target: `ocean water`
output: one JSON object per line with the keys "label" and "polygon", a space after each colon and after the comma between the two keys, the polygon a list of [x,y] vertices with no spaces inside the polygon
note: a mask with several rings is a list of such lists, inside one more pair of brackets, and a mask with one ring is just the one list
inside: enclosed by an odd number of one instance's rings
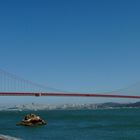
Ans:
{"label": "ocean water", "polygon": [[[119,109],[85,110],[61,110],[39,111],[0,111],[0,134],[6,135],[22,139],[23,140],[140,140],[140,109],[136,109],[132,108],[130,109]],[[17,121],[18,123],[27,113],[34,113],[38,115],[40,115],[40,117],[48,122],[48,125],[44,126],[30,127],[20,126],[16,126]]]}

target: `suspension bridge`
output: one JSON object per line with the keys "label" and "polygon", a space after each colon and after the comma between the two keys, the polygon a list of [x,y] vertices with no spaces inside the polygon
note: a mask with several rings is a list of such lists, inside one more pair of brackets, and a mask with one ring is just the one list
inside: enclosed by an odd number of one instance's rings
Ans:
{"label": "suspension bridge", "polygon": [[13,74],[6,71],[0,69],[0,96],[34,96],[38,97],[43,96],[55,96],[72,97],[96,97],[113,98],[129,98],[140,99],[139,90],[140,84],[138,83],[135,84],[126,88],[110,92],[98,93],[72,93],[63,91],[53,88],[39,84],[33,82],[25,79]]}

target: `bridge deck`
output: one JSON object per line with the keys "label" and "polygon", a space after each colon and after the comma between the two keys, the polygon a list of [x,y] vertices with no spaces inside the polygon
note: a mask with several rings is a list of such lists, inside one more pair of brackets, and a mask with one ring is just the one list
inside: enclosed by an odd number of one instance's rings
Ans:
{"label": "bridge deck", "polygon": [[72,97],[98,97],[113,98],[131,98],[140,99],[140,96],[123,95],[111,94],[93,94],[95,93],[91,94],[87,94],[75,93],[39,93],[23,92],[0,92],[0,96],[37,96],[35,97],[44,96],[57,96]]}

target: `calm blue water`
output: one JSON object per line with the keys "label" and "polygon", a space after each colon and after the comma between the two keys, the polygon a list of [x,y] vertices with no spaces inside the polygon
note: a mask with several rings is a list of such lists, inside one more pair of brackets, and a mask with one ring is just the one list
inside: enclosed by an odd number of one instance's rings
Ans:
{"label": "calm blue water", "polygon": [[[25,111],[20,112],[18,111],[0,111],[0,134],[8,135],[20,138],[24,140],[139,140],[140,138],[140,109],[112,109],[108,110],[63,110],[41,111],[31,111],[33,112]],[[32,127],[16,126],[16,122],[20,121],[26,113],[34,113],[41,116],[44,119],[48,121],[48,125],[44,126]]]}

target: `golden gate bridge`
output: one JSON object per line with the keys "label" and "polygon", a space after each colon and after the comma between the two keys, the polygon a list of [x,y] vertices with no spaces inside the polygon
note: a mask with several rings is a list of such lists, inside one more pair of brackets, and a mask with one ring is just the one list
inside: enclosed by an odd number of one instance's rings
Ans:
{"label": "golden gate bridge", "polygon": [[72,97],[96,97],[113,98],[129,98],[140,99],[139,90],[140,84],[138,83],[135,84],[126,88],[110,92],[98,93],[72,93],[63,91],[53,88],[35,83],[31,81],[27,80],[24,79],[6,71],[0,69],[0,96],[34,96],[38,97],[43,96],[55,96]]}

